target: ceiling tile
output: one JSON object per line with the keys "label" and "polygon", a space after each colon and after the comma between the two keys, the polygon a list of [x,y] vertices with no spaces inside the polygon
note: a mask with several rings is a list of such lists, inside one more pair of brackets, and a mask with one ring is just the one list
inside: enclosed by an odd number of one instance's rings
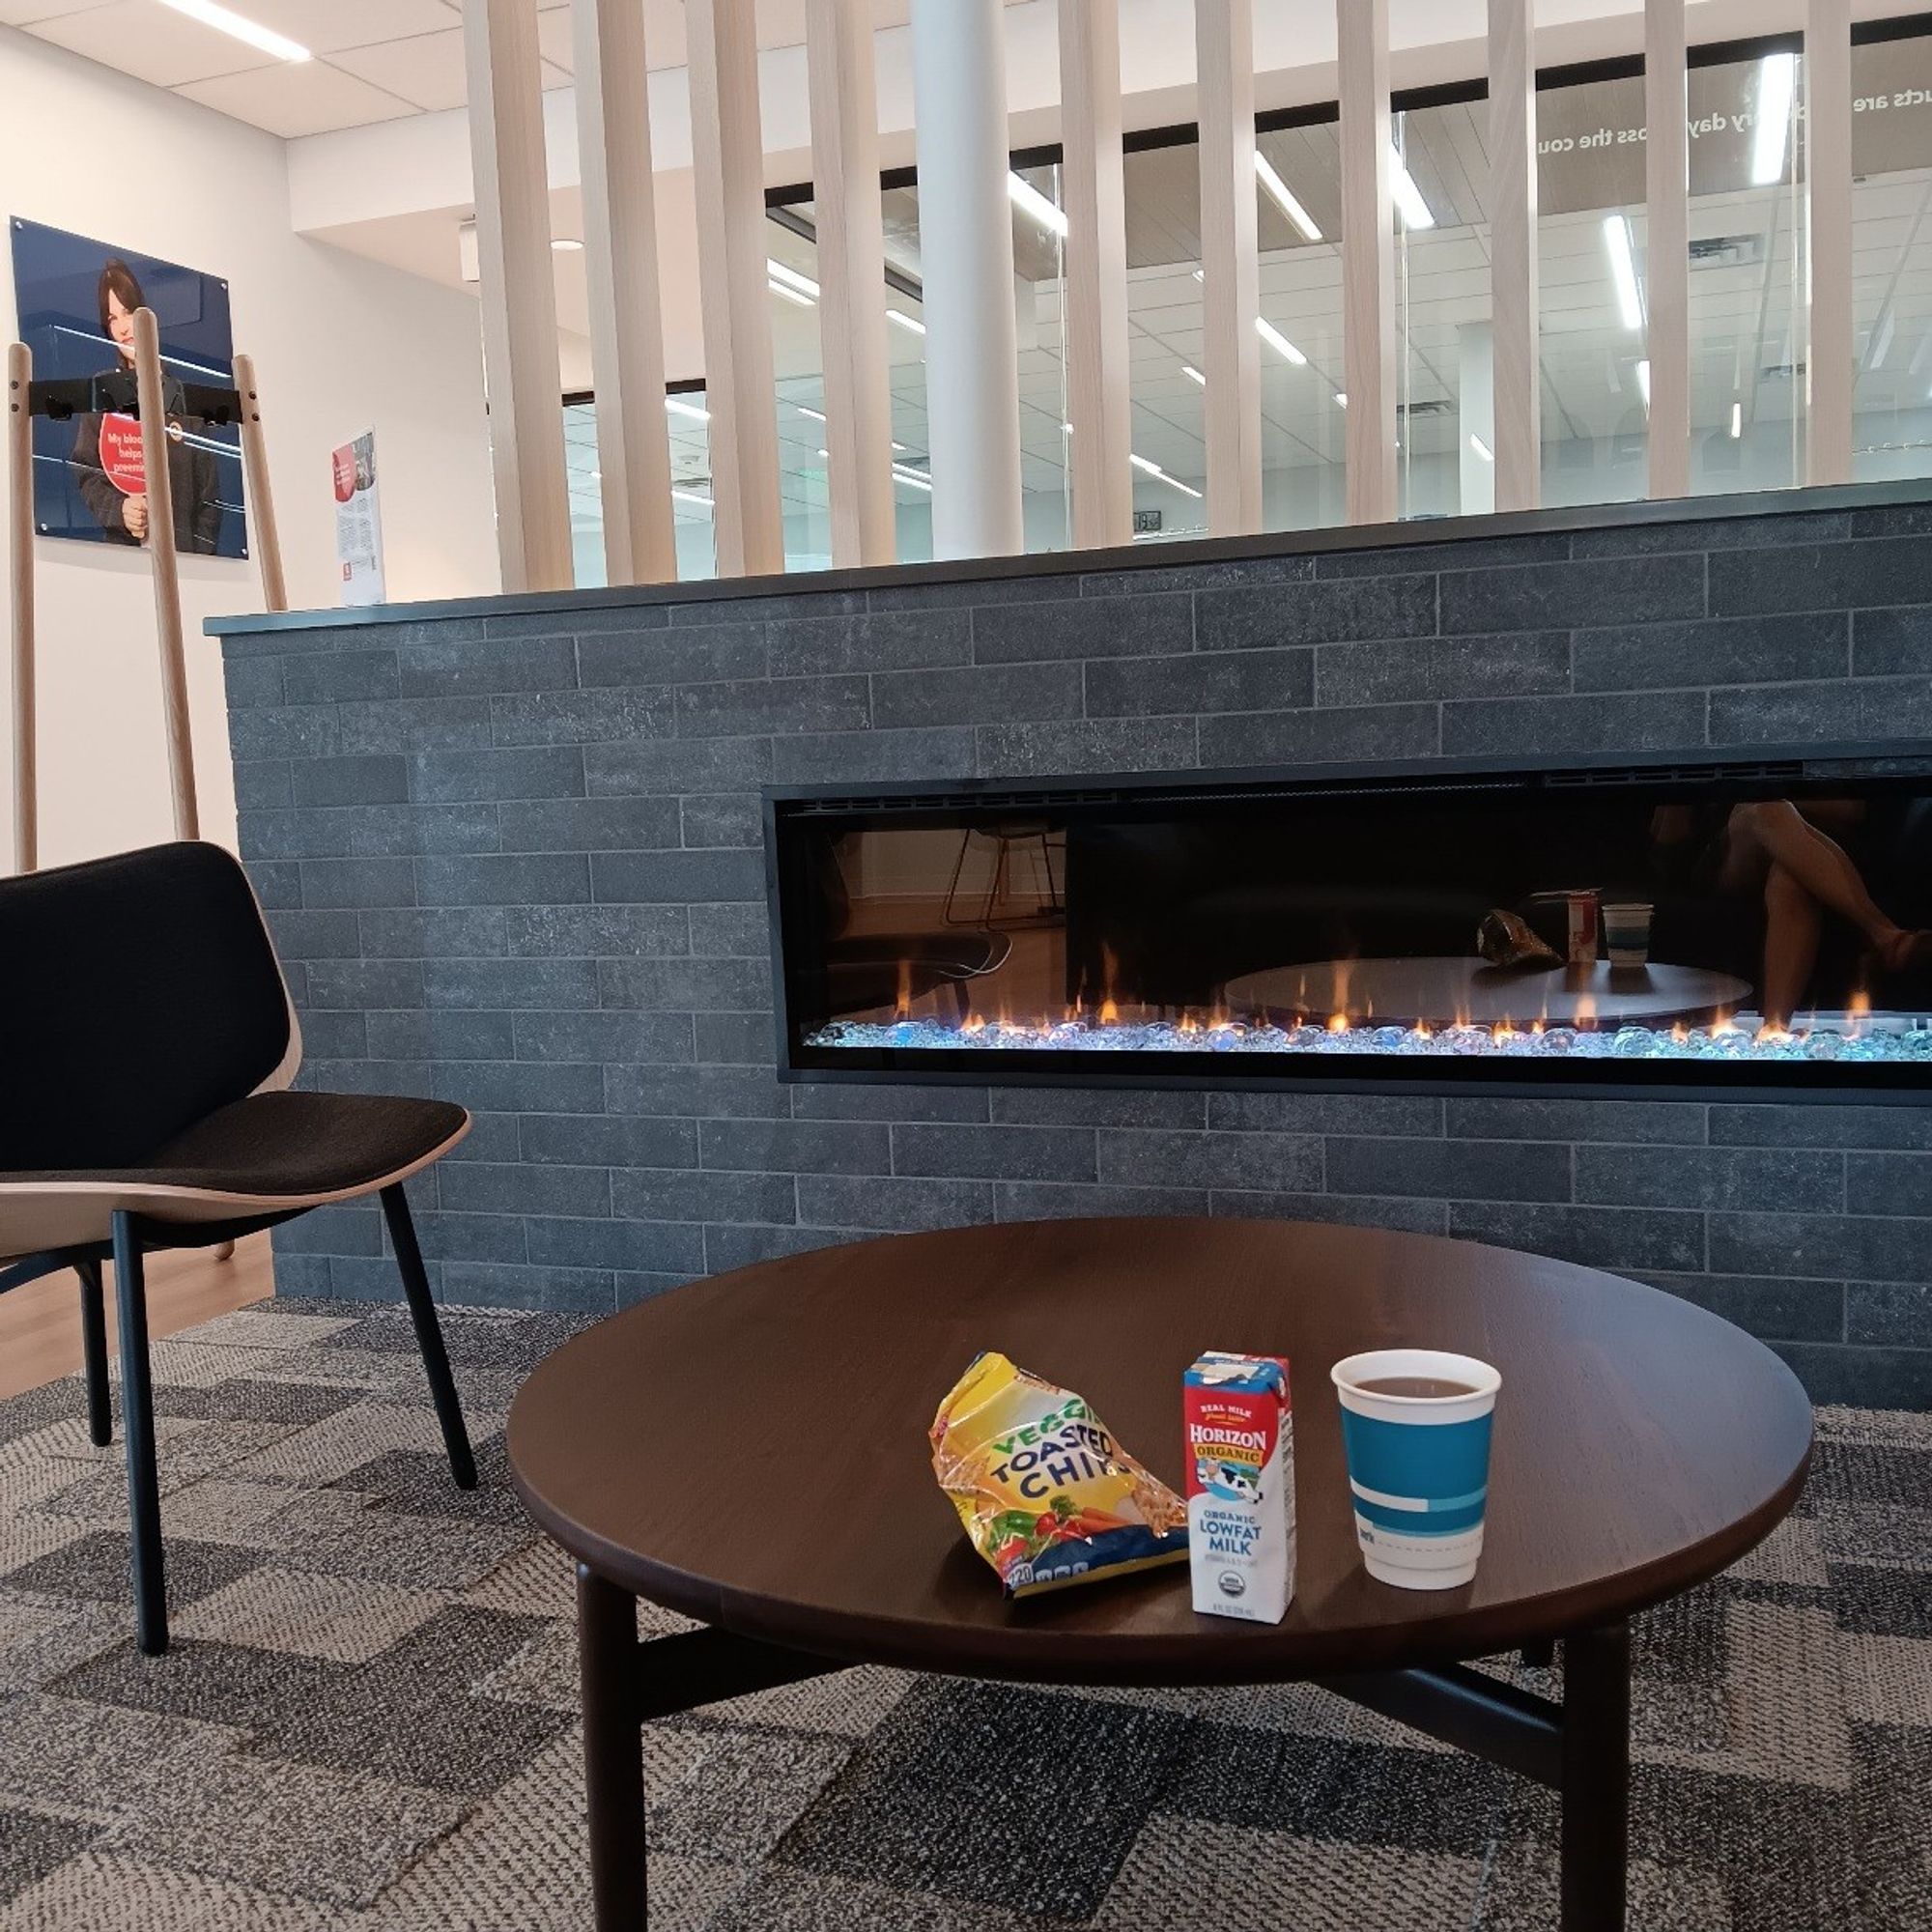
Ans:
{"label": "ceiling tile", "polygon": [[461,26],[461,9],[447,0],[232,0],[246,15],[323,55]]}
{"label": "ceiling tile", "polygon": [[149,0],[110,0],[107,4],[35,24],[28,30],[39,37],[153,84],[167,87],[276,65],[272,58],[237,40]]}
{"label": "ceiling tile", "polygon": [[[467,98],[463,32],[458,28],[337,53],[331,63],[427,110],[437,111],[464,105]],[[569,73],[546,62],[542,67],[542,86],[547,89],[568,85]]]}
{"label": "ceiling tile", "polygon": [[0,0],[0,25],[24,26],[43,20],[81,12],[106,4],[108,0]]}
{"label": "ceiling tile", "polygon": [[175,91],[185,98],[287,139],[399,118],[417,112],[410,104],[358,78],[319,60],[300,64],[279,64],[270,70],[186,84]]}

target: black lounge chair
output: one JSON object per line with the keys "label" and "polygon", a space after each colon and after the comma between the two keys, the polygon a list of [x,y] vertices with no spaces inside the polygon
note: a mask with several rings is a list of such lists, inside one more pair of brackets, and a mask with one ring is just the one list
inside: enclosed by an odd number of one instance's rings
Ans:
{"label": "black lounge chair", "polygon": [[474,1488],[475,1466],[402,1183],[456,1145],[470,1127],[467,1111],[446,1101],[288,1091],[301,1061],[298,1024],[262,913],[240,863],[210,843],[179,842],[0,882],[0,1293],[64,1267],[79,1274],[90,1427],[97,1445],[112,1440],[100,1262],[115,1262],[138,1646],[151,1656],[167,1649],[167,1620],[143,1271],[146,1251],[216,1246],[324,1206],[380,1193],[455,1483]]}

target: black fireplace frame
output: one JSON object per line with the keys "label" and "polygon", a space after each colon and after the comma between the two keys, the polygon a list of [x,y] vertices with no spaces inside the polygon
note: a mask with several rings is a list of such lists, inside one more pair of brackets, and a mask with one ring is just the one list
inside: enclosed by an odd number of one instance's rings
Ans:
{"label": "black fireplace frame", "polygon": [[1932,1064],[1814,1062],[1795,1078],[1788,1063],[1406,1058],[1391,1055],[1314,1056],[1294,1071],[1266,1071],[1215,1057],[1128,1051],[1046,1057],[1039,1049],[825,1048],[826,1061],[799,1061],[790,1025],[778,820],[783,812],[845,812],[902,805],[935,811],[989,809],[1030,813],[1069,800],[1150,799],[1164,793],[1209,801],[1219,792],[1310,794],[1367,786],[1455,789],[1461,781],[1502,781],[1553,789],[1627,777],[1633,781],[1739,780],[1755,782],[1922,779],[1932,790],[1932,740],[1892,744],[1843,743],[1632,753],[1575,753],[1533,763],[1507,757],[1361,761],[1293,768],[1253,767],[1058,776],[1039,780],[990,779],[768,785],[761,790],[767,921],[771,951],[777,1075],[785,1084],[1053,1087],[1154,1091],[1373,1094],[1424,1097],[1732,1100],[1907,1106],[1932,1103]]}

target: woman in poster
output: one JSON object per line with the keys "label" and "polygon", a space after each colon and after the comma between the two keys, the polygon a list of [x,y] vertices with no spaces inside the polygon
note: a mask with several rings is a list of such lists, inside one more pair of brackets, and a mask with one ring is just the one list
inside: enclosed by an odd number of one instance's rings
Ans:
{"label": "woman in poster", "polygon": [[[108,541],[137,546],[147,540],[150,507],[134,453],[139,444],[125,433],[133,428],[129,417],[90,412],[79,417],[71,462],[77,487]],[[177,551],[212,554],[217,552],[222,517],[213,454],[188,433],[182,382],[163,373],[163,390],[169,440],[169,474]],[[101,271],[97,292],[100,330],[118,349],[121,362],[108,375],[132,375],[134,359],[133,316],[145,299],[139,283],[126,262],[111,258]]]}

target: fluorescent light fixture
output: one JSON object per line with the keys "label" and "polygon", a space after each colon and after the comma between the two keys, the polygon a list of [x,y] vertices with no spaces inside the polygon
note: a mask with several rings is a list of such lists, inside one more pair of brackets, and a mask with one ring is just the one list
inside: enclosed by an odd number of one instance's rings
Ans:
{"label": "fluorescent light fixture", "polygon": [[1192,271],[1192,278],[1199,283],[1205,283],[1205,271],[1203,268],[1197,266]]}
{"label": "fluorescent light fixture", "polygon": [[910,453],[908,446],[895,440],[890,445],[892,453],[901,455]]}
{"label": "fluorescent light fixture", "polygon": [[887,317],[890,322],[910,332],[923,336],[927,333],[926,327],[923,322],[896,308],[888,306]]}
{"label": "fluorescent light fixture", "polygon": [[1337,406],[1346,410],[1349,405],[1349,399],[1347,393],[1338,391],[1335,395],[1334,400]]}
{"label": "fluorescent light fixture", "polygon": [[1391,149],[1391,196],[1406,227],[1412,230],[1430,229],[1435,225],[1435,218],[1400,155]]}
{"label": "fluorescent light fixture", "polygon": [[895,463],[892,468],[893,476],[899,481],[930,493],[933,487],[929,478]]}
{"label": "fluorescent light fixture", "polygon": [[769,257],[767,263],[768,278],[783,284],[795,292],[815,299],[820,294],[819,284],[811,278]]}
{"label": "fluorescent light fixture", "polygon": [[1307,358],[1299,349],[1264,317],[1257,316],[1256,321],[1257,330],[1262,339],[1292,364],[1298,366],[1305,365]]}
{"label": "fluorescent light fixture", "polygon": [[665,406],[668,412],[698,421],[707,423],[710,419],[708,411],[676,395],[667,395]]}
{"label": "fluorescent light fixture", "polygon": [[804,405],[793,404],[799,413],[820,423],[825,423],[828,419],[826,415],[820,412]]}
{"label": "fluorescent light fixture", "polygon": [[1014,206],[1044,230],[1060,238],[1065,237],[1068,231],[1068,220],[1063,210],[1016,172],[1009,170],[1008,181],[1009,195]]}
{"label": "fluorescent light fixture", "polygon": [[1494,459],[1492,451],[1479,435],[1472,432],[1468,438],[1468,443],[1473,452],[1484,462],[1493,463]]}
{"label": "fluorescent light fixture", "polygon": [[1257,181],[1308,242],[1321,242],[1323,238],[1321,232],[1305,208],[1288,187],[1280,175],[1264,155],[1258,149],[1253,156]]}
{"label": "fluorescent light fixture", "polygon": [[582,239],[565,236],[553,238],[551,242],[552,251],[561,253],[583,252],[585,244]]}
{"label": "fluorescent light fixture", "polygon": [[1742,404],[1740,400],[1734,400],[1731,406],[1729,431],[1729,435],[1732,440],[1741,440],[1743,427]]}
{"label": "fluorescent light fixture", "polygon": [[1136,469],[1190,497],[1200,499],[1202,493],[1171,476],[1157,464],[1137,454],[1129,453],[1129,462]]}
{"label": "fluorescent light fixture", "polygon": [[1750,179],[1754,185],[1777,184],[1783,174],[1795,91],[1797,56],[1789,51],[1768,55],[1760,62],[1753,123]]}
{"label": "fluorescent light fixture", "polygon": [[795,305],[809,308],[816,305],[813,298],[794,290],[776,280],[768,278],[768,288],[770,292]]}
{"label": "fluorescent light fixture", "polygon": [[1634,331],[1643,327],[1643,309],[1634,263],[1632,232],[1627,216],[1613,213],[1604,218],[1603,232],[1623,327]]}
{"label": "fluorescent light fixture", "polygon": [[1207,379],[1201,371],[1192,365],[1184,363],[1181,365],[1181,373],[1203,387],[1207,386]]}
{"label": "fluorescent light fixture", "polygon": [[307,47],[212,0],[162,0],[162,4],[184,15],[238,40],[274,58],[291,63],[308,62],[313,56]]}
{"label": "fluorescent light fixture", "polygon": [[673,486],[670,492],[673,498],[707,510],[714,508],[712,499],[696,492]]}
{"label": "fluorescent light fixture", "polygon": [[1635,370],[1636,381],[1644,408],[1648,412],[1651,399],[1651,365],[1648,358],[1643,358],[1637,362]]}

